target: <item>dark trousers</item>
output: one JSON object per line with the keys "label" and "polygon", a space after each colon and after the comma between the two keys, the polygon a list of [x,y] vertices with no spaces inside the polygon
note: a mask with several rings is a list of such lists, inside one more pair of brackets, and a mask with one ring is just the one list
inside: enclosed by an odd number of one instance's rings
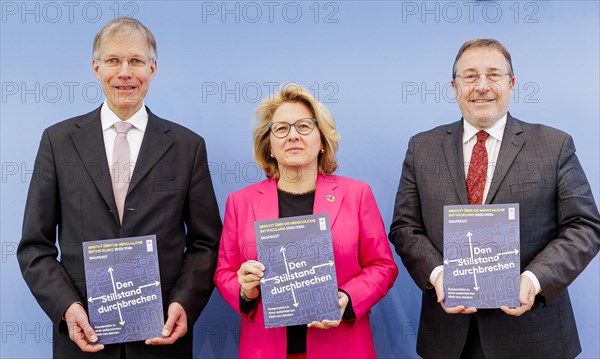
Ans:
{"label": "dark trousers", "polygon": [[471,314],[470,319],[469,328],[465,345],[461,354],[460,359],[485,359],[485,357],[482,349],[478,326],[477,319],[475,315]]}

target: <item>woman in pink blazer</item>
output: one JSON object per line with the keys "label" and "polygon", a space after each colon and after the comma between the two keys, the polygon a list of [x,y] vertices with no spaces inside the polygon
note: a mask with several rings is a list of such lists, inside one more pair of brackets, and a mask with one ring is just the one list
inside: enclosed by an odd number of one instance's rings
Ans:
{"label": "woman in pink blazer", "polygon": [[[337,169],[336,155],[339,140],[332,117],[328,110],[314,99],[307,90],[297,84],[287,84],[278,94],[262,102],[257,111],[257,122],[254,134],[254,152],[257,162],[265,172],[268,179],[231,194],[227,201],[217,269],[214,280],[221,295],[242,317],[239,358],[376,358],[369,319],[369,311],[392,287],[398,271],[393,259],[379,210],[369,186],[362,182],[331,174]],[[259,282],[265,268],[257,259],[254,222],[264,220],[317,213],[328,213],[331,226],[340,310],[342,314],[342,321],[327,320],[306,325],[265,329]]]}

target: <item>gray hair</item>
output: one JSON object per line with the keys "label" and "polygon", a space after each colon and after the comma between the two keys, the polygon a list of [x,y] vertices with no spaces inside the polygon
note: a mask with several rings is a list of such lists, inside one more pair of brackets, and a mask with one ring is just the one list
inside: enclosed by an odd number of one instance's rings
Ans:
{"label": "gray hair", "polygon": [[128,35],[136,33],[142,36],[146,41],[150,51],[151,60],[157,60],[157,48],[155,39],[151,31],[139,21],[135,19],[127,17],[121,17],[113,20],[106,24],[95,36],[93,44],[93,58],[98,59],[100,55],[99,50],[102,42],[106,39],[119,34],[119,35],[124,34]]}
{"label": "gray hair", "polygon": [[458,61],[464,52],[472,48],[486,48],[498,50],[505,58],[507,60],[509,68],[509,73],[512,77],[514,75],[512,63],[511,56],[507,49],[504,46],[504,45],[497,40],[493,39],[473,39],[464,43],[460,49],[456,57],[453,65],[452,74],[452,79],[456,78],[456,66]]}

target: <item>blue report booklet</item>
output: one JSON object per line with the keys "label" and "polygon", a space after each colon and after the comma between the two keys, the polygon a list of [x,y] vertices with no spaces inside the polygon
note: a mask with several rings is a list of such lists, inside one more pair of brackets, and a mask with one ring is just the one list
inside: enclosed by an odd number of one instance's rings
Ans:
{"label": "blue report booklet", "polygon": [[284,218],[255,222],[258,260],[265,265],[265,272],[260,284],[265,326],[267,328],[306,324],[313,321],[332,320],[341,320],[341,314],[338,302],[338,291],[329,218],[327,214],[319,214]]}
{"label": "blue report booklet", "polygon": [[83,247],[89,321],[98,336],[98,344],[109,344],[143,340],[156,337],[161,337],[164,321],[158,257],[155,234],[144,236],[84,242]]}
{"label": "blue report booklet", "polygon": [[465,307],[488,308],[498,308],[504,305],[511,307],[519,307],[520,258],[519,203],[512,204],[476,205],[462,205],[444,206],[444,284],[445,296],[444,305],[449,306],[465,305]]}

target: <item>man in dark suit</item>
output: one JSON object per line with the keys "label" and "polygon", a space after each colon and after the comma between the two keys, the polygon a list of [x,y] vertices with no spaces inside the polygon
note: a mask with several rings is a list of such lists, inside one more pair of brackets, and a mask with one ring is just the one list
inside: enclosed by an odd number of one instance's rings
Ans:
{"label": "man in dark suit", "polygon": [[[53,353],[55,357],[80,358],[139,358],[192,357],[192,327],[209,299],[214,287],[212,280],[215,268],[222,226],[208,168],[205,144],[202,138],[188,129],[158,117],[145,107],[143,101],[156,70],[156,44],[152,33],[135,19],[119,18],[110,22],[95,36],[93,54],[93,69],[107,99],[101,107],[87,114],[64,121],[48,128],[43,133],[26,204],[22,237],[18,250],[18,258],[24,278],[38,302],[54,323]],[[82,241],[156,234],[166,323],[161,337],[139,342],[105,346],[94,345],[98,338],[88,323]]]}
{"label": "man in dark suit", "polygon": [[[464,43],[454,62],[452,86],[462,114],[462,120],[416,135],[410,140],[397,193],[394,216],[389,236],[409,273],[423,292],[417,351],[423,358],[574,358],[581,350],[567,287],[579,275],[598,252],[600,245],[600,217],[584,172],[576,156],[573,140],[568,134],[546,126],[519,121],[508,113],[509,100],[515,83],[510,54],[497,40],[479,39]],[[521,267],[519,308],[482,309],[444,306],[442,253],[443,249],[443,205],[520,203]]]}

